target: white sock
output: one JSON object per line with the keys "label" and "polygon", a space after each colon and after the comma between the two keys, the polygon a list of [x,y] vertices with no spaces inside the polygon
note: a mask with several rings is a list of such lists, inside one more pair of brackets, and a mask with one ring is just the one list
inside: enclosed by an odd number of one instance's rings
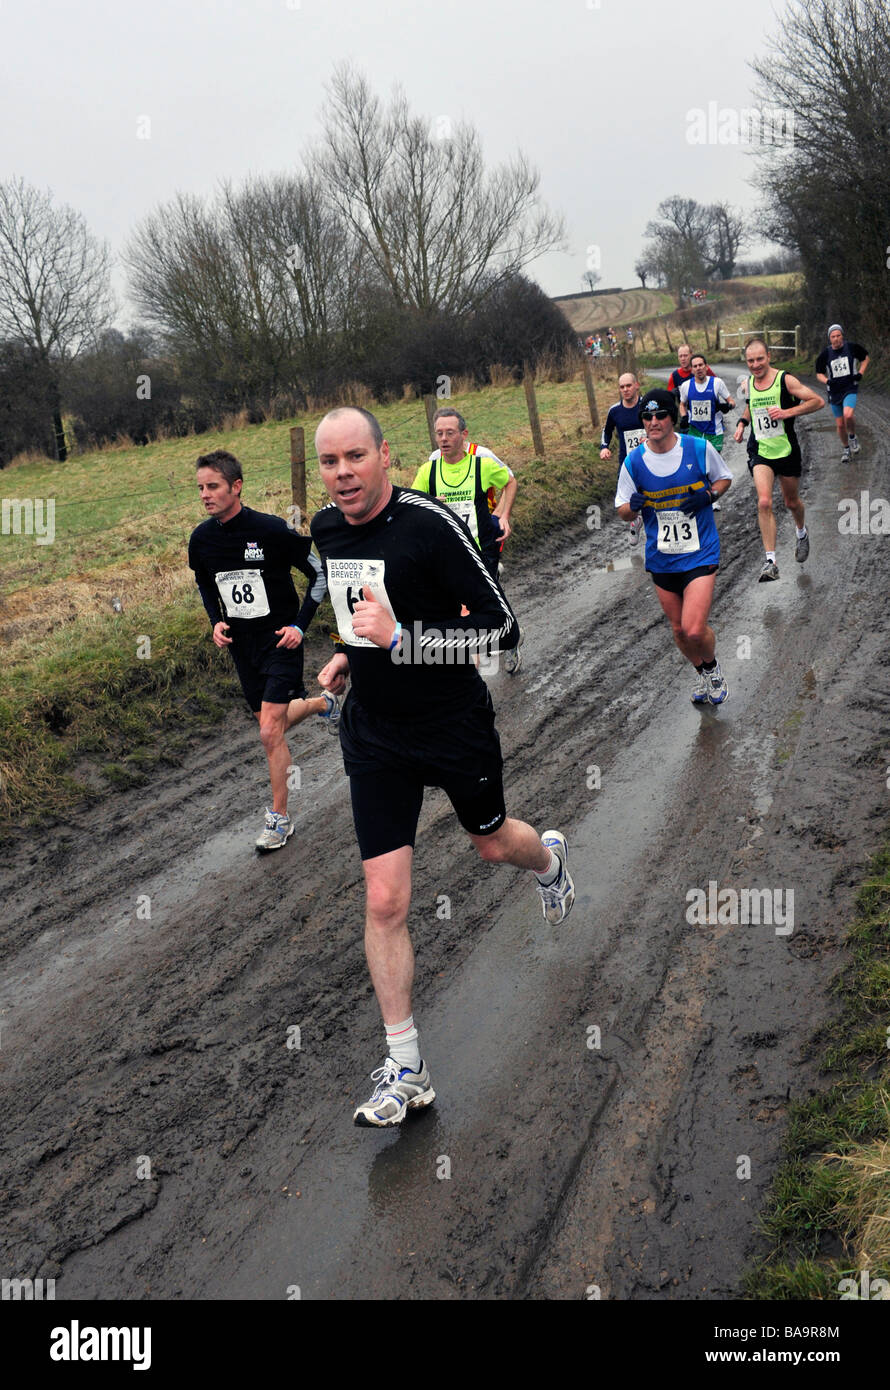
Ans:
{"label": "white sock", "polygon": [[807,530],[805,525],[803,528],[796,528],[796,538],[800,539],[807,535]]}
{"label": "white sock", "polygon": [[775,563],[776,559],[776,551],[766,551],[766,559],[768,562]]}
{"label": "white sock", "polygon": [[419,1072],[421,1063],[418,1040],[419,1035],[415,1027],[412,1013],[409,1018],[399,1023],[385,1026],[388,1057],[392,1057],[399,1067],[407,1067],[414,1072]]}
{"label": "white sock", "polygon": [[560,861],[553,851],[549,850],[551,860],[549,868],[542,873],[535,873],[536,878],[544,886],[550,886],[557,880],[560,870]]}

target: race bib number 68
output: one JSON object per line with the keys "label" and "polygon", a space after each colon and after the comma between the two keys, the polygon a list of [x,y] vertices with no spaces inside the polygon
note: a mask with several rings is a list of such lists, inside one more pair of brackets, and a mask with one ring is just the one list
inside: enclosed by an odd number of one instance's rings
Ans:
{"label": "race bib number 68", "polygon": [[228,572],[217,572],[216,577],[216,584],[227,616],[242,619],[249,619],[262,617],[271,613],[261,571],[257,570],[235,570]]}

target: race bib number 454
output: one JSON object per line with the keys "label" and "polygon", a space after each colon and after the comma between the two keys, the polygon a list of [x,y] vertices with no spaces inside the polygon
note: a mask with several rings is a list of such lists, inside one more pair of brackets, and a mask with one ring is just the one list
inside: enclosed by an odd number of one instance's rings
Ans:
{"label": "race bib number 454", "polygon": [[249,619],[262,617],[271,613],[261,571],[257,570],[234,570],[229,572],[219,572],[215,575],[217,588],[227,617],[242,619]]}
{"label": "race bib number 454", "polygon": [[385,561],[379,560],[329,559],[327,567],[328,589],[337,620],[338,633],[346,645],[369,647],[374,645],[369,639],[355,634],[352,621],[356,604],[365,599],[365,586],[371,589],[375,598],[396,620],[393,609],[385,588]]}
{"label": "race bib number 454", "polygon": [[697,523],[694,516],[686,516],[682,511],[669,509],[657,512],[658,531],[657,548],[659,552],[672,555],[692,553],[700,549]]}

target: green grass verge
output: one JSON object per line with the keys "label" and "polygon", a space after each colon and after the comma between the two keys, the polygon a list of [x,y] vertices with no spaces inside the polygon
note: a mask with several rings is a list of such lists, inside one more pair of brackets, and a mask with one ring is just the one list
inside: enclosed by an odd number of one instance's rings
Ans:
{"label": "green grass verge", "polygon": [[745,1276],[745,1296],[754,1299],[838,1299],[841,1279],[854,1279],[859,1291],[861,1272],[868,1269],[870,1279],[890,1279],[890,966],[890,844],[877,855],[857,898],[857,915],[847,940],[848,962],[834,989],[843,1002],[840,1017],[820,1033],[815,1043],[823,1048],[821,1071],[834,1077],[831,1086],[822,1094],[792,1107],[783,1163],[773,1183],[762,1225],[772,1248]]}

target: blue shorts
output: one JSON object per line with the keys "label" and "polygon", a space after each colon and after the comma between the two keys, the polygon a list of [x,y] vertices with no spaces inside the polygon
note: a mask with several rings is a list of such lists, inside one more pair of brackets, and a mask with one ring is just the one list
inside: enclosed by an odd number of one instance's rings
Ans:
{"label": "blue shorts", "polygon": [[829,402],[833,415],[837,418],[842,418],[845,408],[855,409],[857,401],[857,393],[853,392],[846,395],[841,403]]}

